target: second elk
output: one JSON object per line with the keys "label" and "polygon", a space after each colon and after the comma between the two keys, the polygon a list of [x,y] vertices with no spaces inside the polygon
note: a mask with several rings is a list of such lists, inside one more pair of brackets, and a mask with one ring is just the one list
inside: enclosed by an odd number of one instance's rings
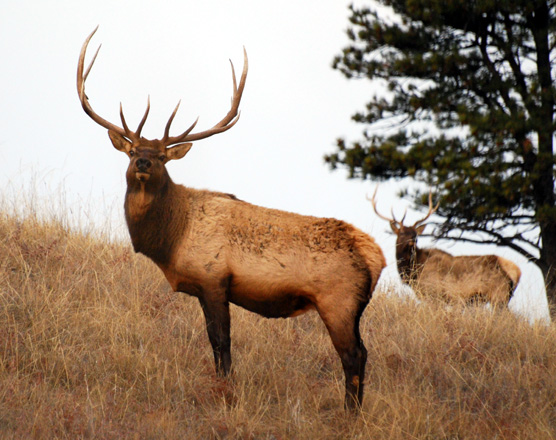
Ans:
{"label": "second elk", "polygon": [[400,221],[396,220],[393,213],[391,219],[379,213],[376,206],[376,197],[377,189],[371,198],[367,198],[371,203],[376,214],[382,219],[388,221],[392,230],[397,237],[396,244],[396,259],[398,271],[402,281],[412,287],[417,296],[423,298],[436,298],[452,302],[475,303],[489,303],[493,306],[502,306],[507,305],[513,294],[521,276],[521,272],[517,265],[507,259],[494,255],[462,256],[454,256],[437,248],[421,248],[417,246],[417,237],[424,232],[426,225],[425,221],[438,209],[438,205],[433,207],[432,194],[429,194],[428,212],[425,216],[410,226],[404,225],[405,213]]}
{"label": "second elk", "polygon": [[130,131],[120,107],[121,127],[105,120],[92,109],[85,91],[85,82],[95,58],[88,68],[84,68],[85,53],[93,31],[83,44],[78,64],[77,89],[83,109],[98,124],[107,130],[114,147],[129,157],[125,203],[125,216],[134,250],[147,256],[161,269],[174,291],[184,292],[197,298],[205,315],[207,332],[212,346],[217,374],[227,375],[231,369],[230,302],[268,318],[285,318],[316,310],[324,322],[341,360],[345,375],[345,406],[350,409],[358,409],[362,400],[367,352],[360,336],[359,321],[386,263],[381,250],[371,237],[351,225],[339,220],[306,216],[255,206],[224,193],[192,189],[174,183],[167,172],[166,163],[184,157],[194,142],[227,131],[238,121],[240,101],[246,80],[248,67],[246,53],[239,85],[233,73],[233,94],[231,108],[221,121],[207,131],[193,132],[196,122],[180,135],[170,137],[170,127],[178,108],[170,116],[162,139],[146,139],[140,135],[149,111],[148,107],[137,129]]}

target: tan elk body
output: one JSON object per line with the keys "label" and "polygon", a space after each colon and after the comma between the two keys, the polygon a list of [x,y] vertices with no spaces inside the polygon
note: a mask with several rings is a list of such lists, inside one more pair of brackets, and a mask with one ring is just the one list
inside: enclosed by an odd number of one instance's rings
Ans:
{"label": "tan elk body", "polygon": [[213,350],[217,372],[226,376],[231,369],[229,304],[233,303],[266,317],[281,318],[296,316],[309,310],[316,310],[324,322],[342,362],[346,380],[345,406],[353,410],[361,404],[367,353],[359,333],[359,321],[386,263],[381,250],[372,238],[351,225],[339,220],[311,217],[256,206],[240,200],[229,194],[188,188],[174,183],[168,175],[165,165],[169,160],[182,158],[191,148],[191,142],[222,132],[232,127],[239,118],[238,109],[247,75],[247,58],[245,54],[243,73],[238,86],[232,69],[234,88],[231,109],[222,121],[204,132],[191,133],[196,122],[180,136],[169,136],[170,125],[177,111],[177,106],[168,122],[162,140],[148,140],[139,135],[148,114],[149,106],[135,133],[129,129],[120,110],[123,129],[108,122],[93,111],[85,94],[85,81],[93,63],[84,71],[85,52],[94,30],[83,44],[78,65],[78,92],[84,110],[95,122],[108,129],[113,146],[129,156],[130,162],[126,174],[125,215],[134,250],[146,255],[160,267],[173,289],[197,297],[205,315],[207,330]]}
{"label": "tan elk body", "polygon": [[402,281],[411,286],[418,296],[438,298],[452,302],[469,302],[490,303],[496,306],[507,305],[521,277],[521,271],[513,262],[495,255],[461,256],[454,256],[442,250],[433,248],[418,248],[417,243],[417,236],[422,234],[426,226],[425,222],[436,210],[438,206],[433,208],[431,196],[429,194],[429,210],[426,216],[411,226],[404,226],[405,214],[401,221],[397,221],[392,212],[392,218],[385,217],[379,213],[376,207],[376,191],[370,200],[377,215],[381,218],[389,222],[392,230],[397,235],[396,248],[396,258],[398,270]]}

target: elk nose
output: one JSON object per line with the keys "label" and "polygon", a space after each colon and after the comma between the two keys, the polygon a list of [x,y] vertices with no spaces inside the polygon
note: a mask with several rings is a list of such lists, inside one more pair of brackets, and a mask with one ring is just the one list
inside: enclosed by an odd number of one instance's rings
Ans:
{"label": "elk nose", "polygon": [[144,172],[148,170],[152,165],[152,163],[149,159],[143,158],[138,158],[136,162],[136,166],[138,170]]}

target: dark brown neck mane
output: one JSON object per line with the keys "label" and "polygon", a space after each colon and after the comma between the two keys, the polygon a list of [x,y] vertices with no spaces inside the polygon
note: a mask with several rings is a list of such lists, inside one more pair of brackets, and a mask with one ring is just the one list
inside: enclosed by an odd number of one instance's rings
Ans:
{"label": "dark brown neck mane", "polygon": [[431,251],[430,249],[421,249],[415,246],[402,245],[398,243],[396,245],[396,255],[397,265],[400,276],[404,282],[408,284],[412,281],[416,280],[423,269],[423,267],[430,255]]}
{"label": "dark brown neck mane", "polygon": [[138,182],[128,185],[124,206],[126,220],[132,243],[135,251],[142,253],[158,264],[168,264],[175,248],[180,241],[181,236],[186,230],[188,220],[187,209],[187,201],[183,200],[185,187],[176,184],[168,177],[162,187],[154,190],[145,183]]}
{"label": "dark brown neck mane", "polygon": [[414,274],[415,260],[417,248],[408,246],[400,245],[398,242],[396,245],[396,256],[398,271],[403,282],[410,283],[411,280],[416,278],[416,275]]}

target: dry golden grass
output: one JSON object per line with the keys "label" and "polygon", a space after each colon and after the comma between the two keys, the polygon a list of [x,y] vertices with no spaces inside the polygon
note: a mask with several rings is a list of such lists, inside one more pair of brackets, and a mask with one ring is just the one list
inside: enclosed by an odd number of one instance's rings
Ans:
{"label": "dry golden grass", "polygon": [[133,254],[128,245],[68,230],[67,226],[55,221],[42,221],[32,214],[18,219],[4,211],[0,216],[0,439],[78,439],[398,439],[556,439],[556,326],[531,325],[506,311],[491,312],[482,308],[449,307],[431,302],[419,303],[378,292],[363,316],[361,329],[369,354],[366,394],[360,418],[348,417],[343,410],[343,372],[322,323],[314,313],[290,320],[267,320],[235,307],[232,311],[233,377],[227,380],[217,379],[203,318],[196,300],[183,294],[171,292],[158,269],[145,258]]}

